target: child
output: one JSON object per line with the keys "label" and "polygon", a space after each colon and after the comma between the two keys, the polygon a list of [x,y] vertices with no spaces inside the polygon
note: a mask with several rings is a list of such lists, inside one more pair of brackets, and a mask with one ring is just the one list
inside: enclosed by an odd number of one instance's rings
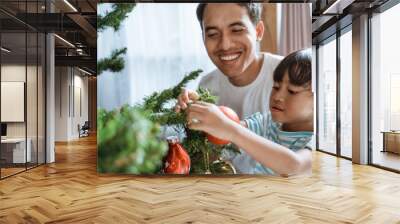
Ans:
{"label": "child", "polygon": [[188,108],[188,122],[191,129],[204,131],[216,137],[230,141],[241,148],[242,154],[230,158],[235,167],[240,173],[255,174],[270,174],[291,175],[305,172],[311,170],[311,150],[307,145],[313,136],[313,94],[311,88],[311,53],[308,49],[292,53],[283,59],[274,71],[274,83],[269,102],[269,112],[265,114],[256,113],[242,121],[242,125],[236,123],[225,116],[216,105],[197,101]]}

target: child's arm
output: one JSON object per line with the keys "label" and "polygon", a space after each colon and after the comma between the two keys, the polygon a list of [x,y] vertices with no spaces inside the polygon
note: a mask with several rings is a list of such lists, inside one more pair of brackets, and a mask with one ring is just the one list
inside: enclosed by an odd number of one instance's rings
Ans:
{"label": "child's arm", "polygon": [[232,135],[231,139],[228,139],[239,147],[243,149],[253,158],[266,167],[270,168],[280,175],[290,175],[303,173],[311,169],[312,161],[311,151],[307,149],[303,149],[295,152],[283,146],[262,137],[249,130],[240,125],[236,125],[231,128]]}
{"label": "child's arm", "polygon": [[264,138],[254,133],[243,126],[227,118],[215,105],[206,103],[197,103],[191,105],[188,110],[188,122],[193,118],[200,121],[199,123],[191,123],[188,128],[204,131],[216,137],[228,140],[245,150],[250,156],[265,166],[270,168],[280,175],[290,175],[302,173],[311,169],[311,163],[312,163],[310,150],[305,149],[294,152],[287,148]]}

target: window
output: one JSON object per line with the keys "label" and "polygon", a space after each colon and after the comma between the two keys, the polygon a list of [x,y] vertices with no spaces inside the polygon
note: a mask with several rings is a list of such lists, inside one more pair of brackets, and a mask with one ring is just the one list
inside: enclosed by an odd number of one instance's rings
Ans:
{"label": "window", "polygon": [[336,40],[334,39],[324,44],[319,46],[318,51],[318,121],[318,149],[324,151],[337,154],[336,153],[336,91]]}
{"label": "window", "polygon": [[340,136],[340,148],[341,156],[352,158],[352,34],[351,29],[345,33],[340,36]]}
{"label": "window", "polygon": [[372,123],[371,127],[372,147],[372,163],[378,165],[393,169],[400,170],[400,155],[395,153],[396,149],[400,149],[400,133],[394,132],[400,130],[400,66],[399,59],[400,46],[398,42],[400,35],[397,28],[400,20],[400,5],[397,5],[379,14],[374,15],[371,20],[371,34],[372,46],[371,63],[372,67],[371,76],[371,97],[370,101],[371,107],[371,119]]}

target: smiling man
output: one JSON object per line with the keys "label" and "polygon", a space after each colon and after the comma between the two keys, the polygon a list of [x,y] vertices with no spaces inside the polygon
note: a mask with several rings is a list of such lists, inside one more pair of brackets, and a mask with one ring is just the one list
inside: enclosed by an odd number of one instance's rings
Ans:
{"label": "smiling man", "polygon": [[[265,112],[269,109],[268,101],[273,83],[272,74],[282,57],[268,53],[257,52],[257,42],[261,41],[264,31],[264,25],[261,19],[262,6],[258,3],[200,3],[197,9],[197,16],[202,29],[203,39],[207,52],[212,62],[216,65],[217,69],[203,77],[200,82],[200,86],[209,89],[213,95],[218,96],[218,105],[224,105],[230,107],[237,112],[240,118],[244,118],[256,112]],[[184,89],[178,99],[177,110],[185,109],[190,100],[196,98],[194,91]]]}

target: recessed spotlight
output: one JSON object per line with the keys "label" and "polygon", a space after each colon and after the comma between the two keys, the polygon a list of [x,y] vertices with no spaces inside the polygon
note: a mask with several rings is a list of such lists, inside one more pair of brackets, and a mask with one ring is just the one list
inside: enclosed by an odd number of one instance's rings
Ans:
{"label": "recessed spotlight", "polygon": [[74,12],[78,12],[78,10],[69,2],[67,1],[69,0],[64,0],[64,1]]}
{"label": "recessed spotlight", "polygon": [[56,34],[53,35],[65,43],[73,48],[75,48],[75,45],[74,45],[65,39],[60,36]]}
{"label": "recessed spotlight", "polygon": [[1,47],[1,51],[3,51],[7,53],[10,53],[12,51],[4,47]]}
{"label": "recessed spotlight", "polygon": [[323,15],[332,14],[342,14],[344,9],[354,2],[356,0],[336,0],[326,9],[322,12]]}
{"label": "recessed spotlight", "polygon": [[90,76],[93,75],[87,71],[82,69],[78,67],[78,71],[79,70],[84,73]]}

